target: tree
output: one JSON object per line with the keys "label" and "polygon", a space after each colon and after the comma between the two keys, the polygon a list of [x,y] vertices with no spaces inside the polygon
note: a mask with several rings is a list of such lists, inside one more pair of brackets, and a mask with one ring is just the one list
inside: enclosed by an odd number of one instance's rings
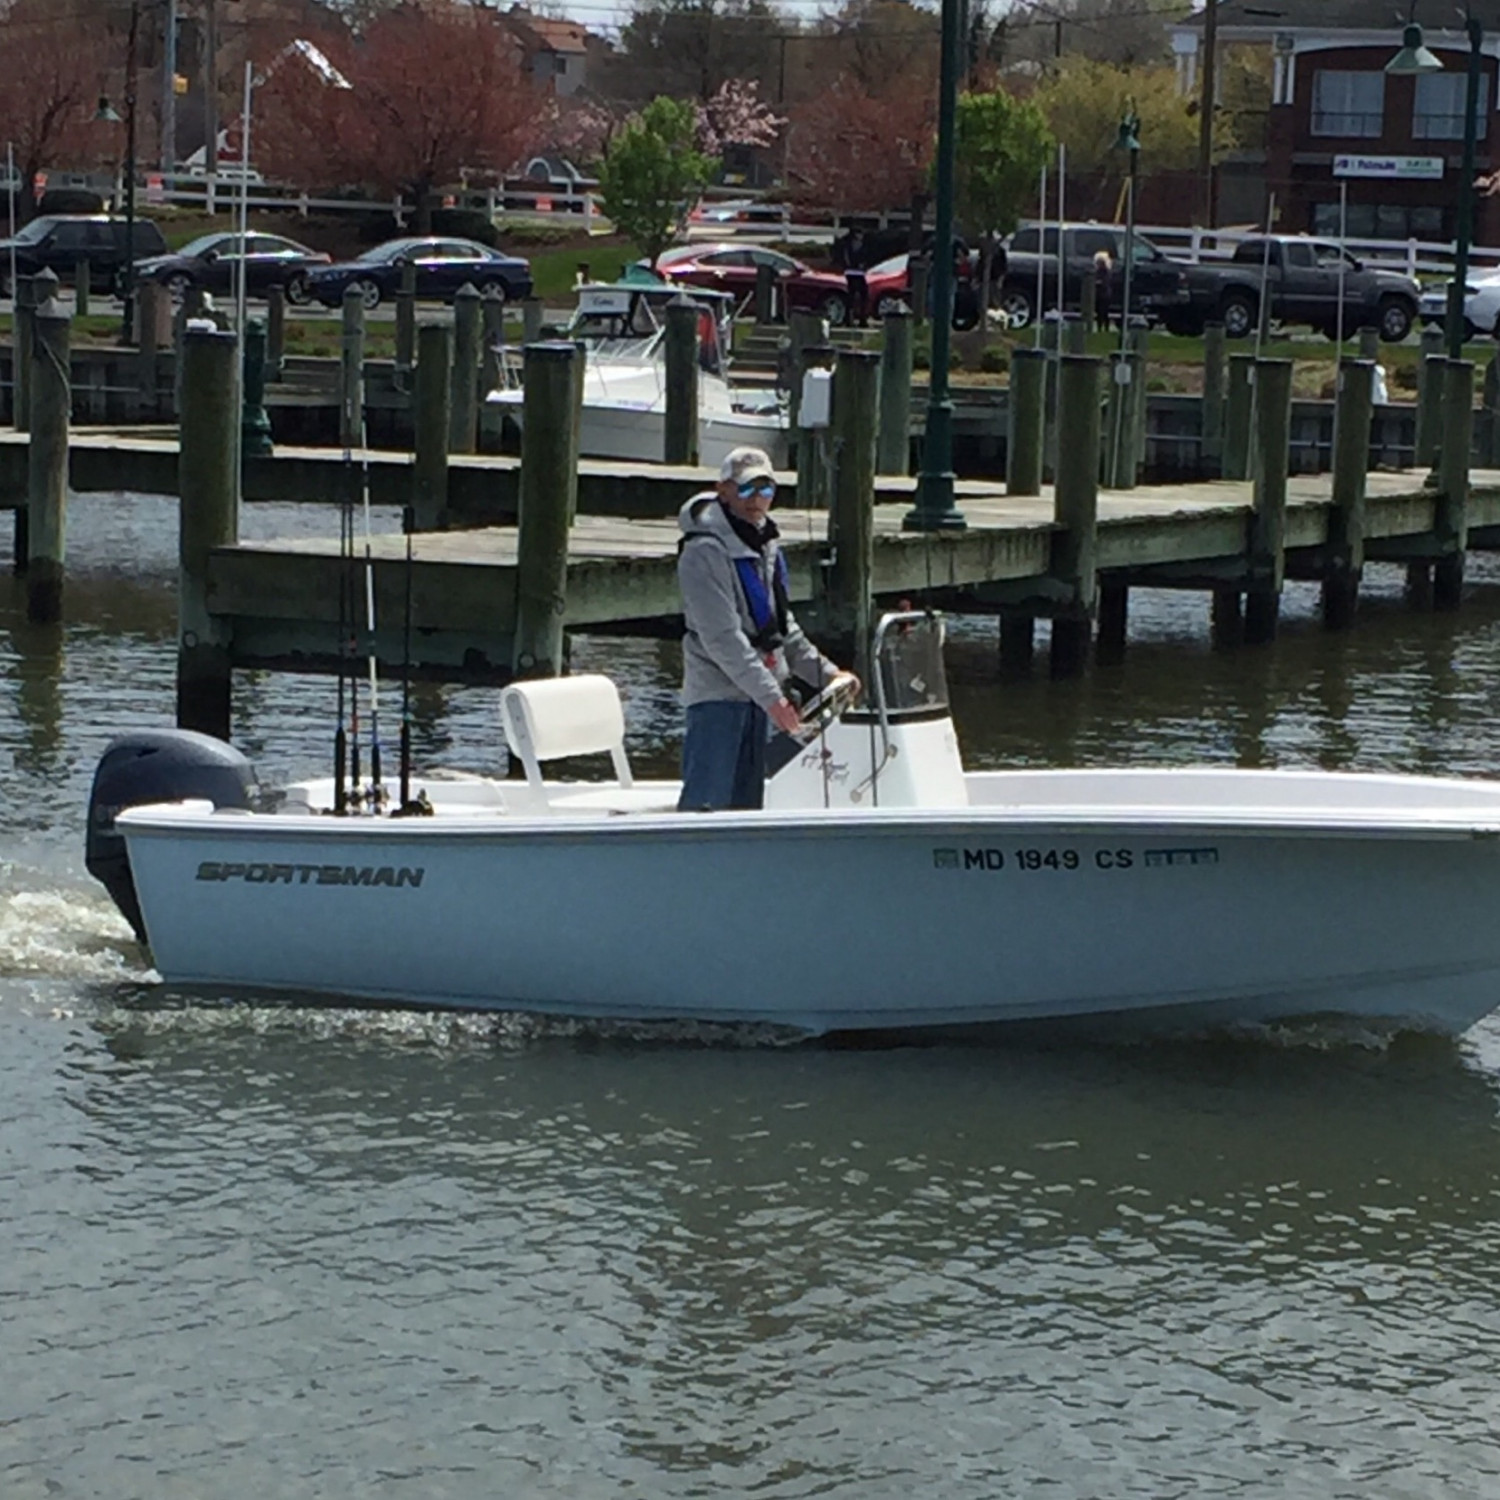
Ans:
{"label": "tree", "polygon": [[758,85],[754,80],[726,79],[707,102],[697,107],[697,142],[707,154],[719,156],[725,146],[764,147],[772,144],[786,121],[759,98]]}
{"label": "tree", "polygon": [[793,196],[844,212],[904,207],[925,191],[935,132],[935,88],[900,88],[888,94],[873,94],[847,75],[818,97],[794,111],[788,155],[788,175],[794,182]]}
{"label": "tree", "polygon": [[718,160],[697,150],[697,114],[692,104],[659,96],[625,124],[606,152],[599,174],[603,211],[654,266],[662,251],[680,230],[693,203],[718,169]]}
{"label": "tree", "polygon": [[101,80],[109,76],[110,62],[99,33],[81,31],[68,17],[59,17],[43,4],[13,7],[0,22],[0,137],[11,144],[20,181],[16,204],[18,217],[30,218],[37,211],[36,177],[43,169],[91,160],[118,148],[120,128],[94,123]]}
{"label": "tree", "polygon": [[787,21],[767,0],[640,0],[622,30],[602,84],[607,92],[623,100],[641,101],[664,95],[707,102],[728,78],[752,79],[780,100],[786,64],[784,37]]}
{"label": "tree", "polygon": [[266,81],[257,108],[257,155],[271,172],[304,189],[358,187],[377,194],[400,194],[417,204],[419,229],[428,229],[434,192],[462,178],[499,178],[512,167],[535,136],[544,101],[523,75],[517,43],[493,13],[447,0],[402,5],[374,16],[357,39],[332,33],[318,42],[350,87],[333,84],[323,72],[289,59]]}
{"label": "tree", "polygon": [[1139,175],[1192,167],[1197,161],[1198,126],[1187,101],[1178,92],[1172,67],[1122,68],[1080,57],[1066,58],[1057,73],[1039,85],[1033,97],[1057,140],[1067,146],[1069,171],[1097,172],[1110,177],[1124,174],[1129,164],[1116,145],[1121,119],[1132,106],[1140,118]]}
{"label": "tree", "polygon": [[964,94],[958,99],[955,136],[956,218],[981,239],[981,308],[988,308],[995,237],[1009,232],[1034,191],[1036,180],[1054,142],[1042,111],[1031,101],[1018,100],[999,89],[992,92]]}

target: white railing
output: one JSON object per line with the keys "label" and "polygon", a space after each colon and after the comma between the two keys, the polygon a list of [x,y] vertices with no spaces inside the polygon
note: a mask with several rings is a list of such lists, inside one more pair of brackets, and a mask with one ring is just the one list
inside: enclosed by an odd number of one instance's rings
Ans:
{"label": "white railing", "polygon": [[[1415,278],[1450,276],[1457,246],[1452,242],[1431,242],[1414,239],[1400,240],[1360,239],[1351,237],[1341,241],[1347,251],[1368,264],[1402,272]],[[1213,230],[1142,224],[1135,228],[1172,258],[1193,262],[1230,259],[1236,246],[1244,241],[1264,238],[1265,231],[1252,227]],[[1475,272],[1500,269],[1500,247],[1474,246],[1470,252],[1470,266]],[[1326,243],[1338,241],[1335,235],[1308,236]]]}

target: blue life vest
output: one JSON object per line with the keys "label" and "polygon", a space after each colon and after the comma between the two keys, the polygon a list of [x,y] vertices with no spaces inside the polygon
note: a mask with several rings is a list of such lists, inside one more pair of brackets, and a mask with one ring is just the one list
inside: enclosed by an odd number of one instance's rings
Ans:
{"label": "blue life vest", "polygon": [[759,650],[770,651],[780,646],[785,634],[789,595],[789,570],[784,556],[778,549],[775,560],[774,578],[775,596],[767,589],[758,557],[735,558],[735,566],[755,629],[752,642]]}

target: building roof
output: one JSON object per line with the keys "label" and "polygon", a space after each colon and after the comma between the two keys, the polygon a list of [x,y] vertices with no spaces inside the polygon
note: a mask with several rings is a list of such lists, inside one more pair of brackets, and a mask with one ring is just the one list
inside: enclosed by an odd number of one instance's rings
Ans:
{"label": "building roof", "polygon": [[515,3],[505,13],[505,18],[521,37],[529,50],[545,50],[562,54],[582,54],[586,52],[589,33],[585,27],[575,22],[538,15],[530,11],[524,4]]}
{"label": "building roof", "polygon": [[[1397,39],[1406,21],[1398,13],[1410,7],[1392,4],[1390,0],[1220,0],[1216,7],[1218,26],[1225,28],[1274,30],[1335,30],[1386,31]],[[1431,16],[1415,15],[1426,31],[1462,31],[1462,19],[1447,6],[1433,6]],[[1488,33],[1500,26],[1500,5],[1491,4],[1475,7]],[[1205,12],[1200,8],[1177,24],[1182,28],[1202,30]]]}

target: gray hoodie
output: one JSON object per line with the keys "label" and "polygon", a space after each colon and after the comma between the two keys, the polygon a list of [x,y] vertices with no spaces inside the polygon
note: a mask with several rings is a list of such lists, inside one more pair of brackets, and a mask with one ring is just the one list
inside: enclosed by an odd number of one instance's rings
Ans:
{"label": "gray hoodie", "polygon": [[769,598],[774,598],[774,574],[779,547],[773,538],[759,554],[736,534],[715,491],[696,495],[681,508],[678,524],[686,539],[679,554],[678,575],[685,617],[683,701],[688,706],[703,702],[751,700],[766,709],[783,697],[782,681],[792,674],[816,686],[836,676],[840,669],[809,642],[788,611],[784,643],[772,653],[762,653],[751,642],[758,631],[736,568],[736,559],[755,559]]}

